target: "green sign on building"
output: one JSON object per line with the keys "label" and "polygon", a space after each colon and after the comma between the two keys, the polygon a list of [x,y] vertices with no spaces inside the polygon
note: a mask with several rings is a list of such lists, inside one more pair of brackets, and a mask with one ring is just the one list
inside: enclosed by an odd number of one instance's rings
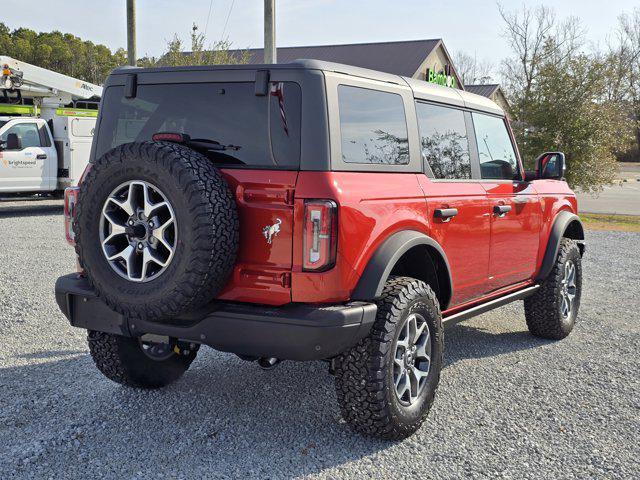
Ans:
{"label": "green sign on building", "polygon": [[427,82],[437,84],[443,86],[454,88],[459,88],[455,77],[445,71],[437,72],[432,69],[427,69],[425,79]]}

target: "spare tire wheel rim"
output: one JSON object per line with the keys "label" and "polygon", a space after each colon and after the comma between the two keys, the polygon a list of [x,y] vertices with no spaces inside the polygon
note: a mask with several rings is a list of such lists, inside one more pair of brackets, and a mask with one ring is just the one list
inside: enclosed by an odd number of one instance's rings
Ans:
{"label": "spare tire wheel rim", "polygon": [[100,240],[103,254],[111,267],[119,276],[133,282],[147,282],[158,278],[169,266],[174,256],[177,243],[177,223],[173,207],[163,192],[157,187],[149,182],[138,180],[132,180],[121,184],[110,193],[103,205],[100,221]]}

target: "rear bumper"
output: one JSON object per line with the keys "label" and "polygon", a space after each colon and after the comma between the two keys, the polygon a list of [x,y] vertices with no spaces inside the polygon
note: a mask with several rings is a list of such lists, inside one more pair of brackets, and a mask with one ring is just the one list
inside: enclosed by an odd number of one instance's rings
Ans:
{"label": "rear bumper", "polygon": [[111,310],[96,294],[85,279],[74,273],[58,278],[55,288],[56,301],[72,326],[132,337],[140,336],[148,333],[167,336],[208,345],[218,350],[256,357],[273,357],[292,360],[318,360],[332,357],[348,349],[367,335],[375,320],[377,309],[374,303],[358,302],[327,306],[319,306],[304,304],[291,304],[281,307],[219,302],[209,306],[207,310],[189,318],[176,319],[169,323],[159,323],[147,320],[129,319]]}

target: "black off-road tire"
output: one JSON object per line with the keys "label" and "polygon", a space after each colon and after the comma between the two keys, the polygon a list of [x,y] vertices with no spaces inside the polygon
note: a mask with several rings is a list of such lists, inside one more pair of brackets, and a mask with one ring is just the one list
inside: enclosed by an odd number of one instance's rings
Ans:
{"label": "black off-road tire", "polygon": [[[100,297],[114,310],[130,318],[142,318],[161,320],[194,310],[214,299],[226,283],[235,263],[239,242],[239,222],[234,196],[222,175],[206,157],[185,146],[164,142],[143,142],[125,144],[110,150],[93,164],[81,185],[74,224],[76,239],[76,251],[89,281]],[[177,224],[177,240],[174,255],[169,265],[158,277],[146,282],[132,282],[116,273],[103,254],[99,235],[101,212],[106,199],[118,186],[132,180],[145,181],[159,188],[173,207]]]}
{"label": "black off-road tire", "polygon": [[161,388],[179,379],[187,370],[197,355],[198,348],[191,349],[187,355],[181,354],[174,354],[163,360],[156,360],[151,358],[144,353],[138,339],[100,332],[88,331],[88,338],[89,349],[94,362],[100,371],[109,379],[120,384],[131,387],[149,389]]}
{"label": "black off-road tire", "polygon": [[[334,359],[336,392],[342,416],[353,429],[364,435],[391,440],[406,438],[418,430],[427,416],[435,397],[443,361],[444,337],[440,308],[436,295],[429,286],[420,280],[404,277],[390,277],[377,304],[378,308],[376,321],[369,335],[352,348]],[[393,357],[400,329],[409,315],[418,312],[425,318],[431,334],[431,365],[424,389],[414,404],[407,406],[401,404],[396,394],[393,379]]]}
{"label": "black off-road tire", "polygon": [[[559,340],[568,336],[574,327],[580,304],[582,280],[582,268],[580,251],[575,241],[567,238],[562,238],[556,261],[552,270],[535,294],[524,300],[525,316],[529,331],[535,336],[546,339]],[[576,265],[576,292],[573,309],[566,319],[561,312],[562,304],[561,292],[565,269],[565,264],[570,260]]]}

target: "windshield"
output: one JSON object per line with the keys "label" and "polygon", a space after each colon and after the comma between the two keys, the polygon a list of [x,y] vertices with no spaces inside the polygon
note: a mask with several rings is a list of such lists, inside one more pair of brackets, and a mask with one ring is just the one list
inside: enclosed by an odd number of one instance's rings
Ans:
{"label": "windshield", "polygon": [[124,86],[115,86],[107,88],[104,95],[96,149],[97,158],[112,148],[125,143],[151,140],[154,134],[167,132],[186,134],[190,138],[189,145],[220,165],[266,168],[298,169],[299,165],[300,146],[301,92],[299,85],[291,82],[271,82],[268,96],[256,96],[254,82],[236,83],[207,83],[138,85],[136,98],[124,98]]}
{"label": "windshield", "polygon": [[2,128],[7,122],[7,121],[0,120],[0,128]]}

